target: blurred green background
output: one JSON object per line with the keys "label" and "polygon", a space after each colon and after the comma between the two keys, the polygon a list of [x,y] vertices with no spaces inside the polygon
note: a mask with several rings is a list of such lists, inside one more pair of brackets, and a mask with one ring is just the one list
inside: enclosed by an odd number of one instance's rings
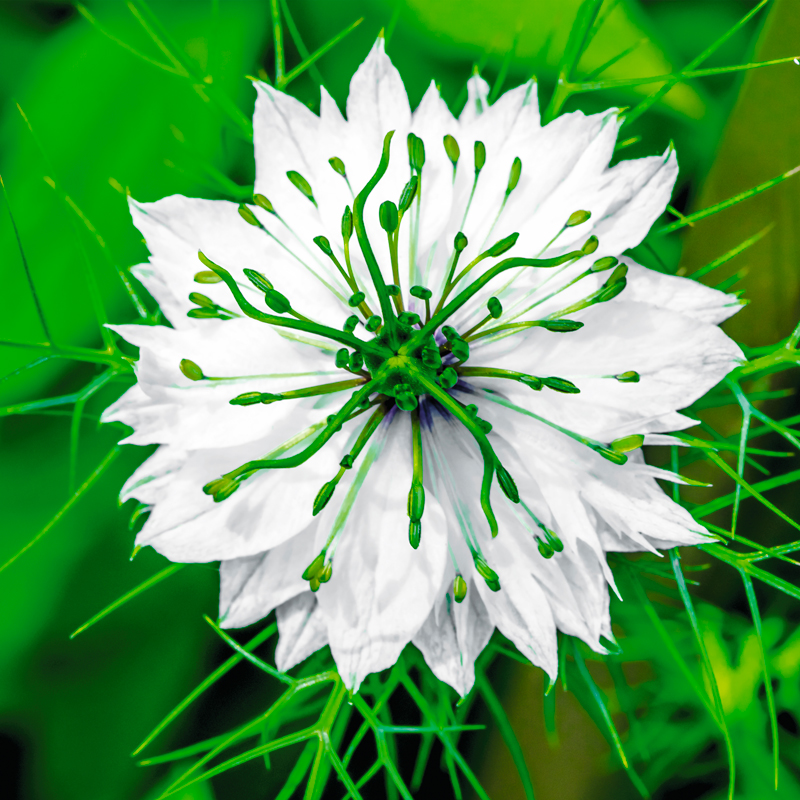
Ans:
{"label": "blurred green background", "polygon": [[[96,275],[110,320],[130,321],[135,315],[115,269],[146,259],[146,251],[127,215],[124,188],[143,201],[177,193],[206,197],[225,197],[253,183],[252,147],[220,106],[227,97],[249,118],[255,94],[245,75],[273,74],[268,0],[152,0],[149,6],[204,81],[196,84],[139,59],[165,60],[129,6],[119,0],[87,2],[88,13],[127,49],[91,25],[70,3],[0,2],[0,172],[52,339],[60,344],[101,346],[84,272],[88,263]],[[147,798],[168,771],[137,768],[128,754],[167,711],[228,654],[202,620],[203,612],[215,617],[217,580],[213,566],[189,568],[138,598],[71,642],[68,635],[99,609],[164,566],[163,559],[147,550],[131,562],[130,508],[117,507],[117,489],[147,453],[129,446],[82,500],[0,578],[3,607],[0,658],[0,781],[10,798],[57,800]],[[576,0],[341,0],[288,0],[293,22],[311,52],[360,16],[365,22],[291,85],[291,92],[315,109],[320,78],[342,106],[350,78],[382,27],[414,105],[433,78],[455,111],[465,102],[464,83],[476,64],[493,85],[502,76],[506,89],[536,74],[543,99],[552,93],[558,61],[579,4]],[[657,153],[674,140],[682,169],[673,204],[680,213],[709,206],[800,164],[800,68],[790,64],[680,83],[625,133],[634,140],[620,157]],[[755,347],[785,338],[797,321],[800,290],[800,178],[635,254],[650,267],[688,274],[775,222],[765,239],[714,273],[715,282],[742,272],[736,285],[752,302],[728,327],[737,339]],[[682,67],[757,5],[749,0],[628,0],[608,4],[609,16],[579,66],[578,75],[590,75],[618,54],[631,51],[601,73],[611,79],[665,74]],[[607,742],[571,695],[558,693],[559,747],[550,748],[542,719],[541,677],[532,669],[502,664],[496,676],[534,777],[537,798],[635,797],[629,784],[618,776]],[[43,529],[70,495],[69,412],[56,406],[44,415],[5,414],[0,425],[1,563]],[[240,665],[163,735],[162,750],[213,735],[238,721],[245,709],[269,700],[273,690]],[[800,54],[800,1],[774,0],[702,65],[712,67]],[[41,342],[43,337],[7,207],[0,211],[0,254],[3,294],[0,341]],[[1,382],[2,407],[79,391],[96,375],[96,365],[53,359]],[[522,797],[519,781],[499,738],[491,731],[468,740],[468,752],[493,798]],[[86,480],[119,436],[121,430],[96,425],[99,412],[122,388],[111,384],[87,401],[76,465],[77,485]],[[716,568],[702,577],[699,595],[730,610],[730,619],[717,625],[730,642],[747,643],[746,602],[734,576]],[[745,765],[763,762],[762,750],[746,752],[765,737],[762,722],[737,707],[737,680],[752,681],[746,660],[731,643],[730,702]],[[658,798],[714,796],[724,782],[716,770],[683,764],[670,771]],[[181,798],[274,797],[274,785],[248,766]],[[788,681],[797,681],[799,657],[786,642],[798,610],[759,589]],[[658,84],[579,95],[566,105],[588,111],[636,104]],[[786,689],[780,734],[789,752],[798,745],[798,700]],[[37,351],[2,345],[0,378],[34,361]],[[758,510],[746,522],[760,542],[781,541],[781,527]],[[449,786],[430,768],[420,796],[449,796]],[[741,797],[765,797],[768,784],[753,774],[741,783]],[[790,512],[799,502],[788,489],[772,499]],[[718,412],[716,424],[735,429],[739,417]],[[303,57],[287,35],[288,67]],[[780,796],[793,797],[797,783],[789,776]],[[781,399],[783,415],[793,414],[794,398]],[[288,765],[276,758],[276,774]]]}

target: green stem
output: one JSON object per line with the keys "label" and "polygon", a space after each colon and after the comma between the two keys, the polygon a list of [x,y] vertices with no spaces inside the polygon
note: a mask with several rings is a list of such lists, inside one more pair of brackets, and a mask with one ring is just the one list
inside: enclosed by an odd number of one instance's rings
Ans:
{"label": "green stem", "polygon": [[354,379],[307,387],[302,389],[278,393],[277,395],[280,400],[295,399],[316,396],[343,391],[347,389],[362,385],[366,382],[362,379]]}

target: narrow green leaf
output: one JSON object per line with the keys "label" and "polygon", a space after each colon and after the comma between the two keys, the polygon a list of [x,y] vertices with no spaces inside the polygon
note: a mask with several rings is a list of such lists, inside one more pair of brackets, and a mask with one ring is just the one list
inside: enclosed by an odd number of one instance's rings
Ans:
{"label": "narrow green leaf", "polygon": [[295,763],[286,781],[278,794],[276,795],[275,800],[291,800],[293,794],[304,778],[310,767],[314,757],[317,746],[314,741],[308,741],[300,756]]}
{"label": "narrow green leaf", "polygon": [[767,235],[774,228],[774,223],[771,223],[757,233],[708,264],[694,271],[688,277],[694,280],[698,280],[729,261],[755,244]]}

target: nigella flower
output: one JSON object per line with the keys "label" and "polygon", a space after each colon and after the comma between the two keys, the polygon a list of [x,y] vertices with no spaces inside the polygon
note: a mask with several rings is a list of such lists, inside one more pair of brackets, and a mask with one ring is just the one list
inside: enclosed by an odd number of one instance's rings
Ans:
{"label": "nigella flower", "polygon": [[136,541],[178,562],[221,562],[220,618],[226,627],[246,626],[276,610],[279,629],[277,667],[286,670],[327,644],[347,685],[355,690],[367,674],[391,666],[409,641],[419,649],[435,674],[464,694],[472,687],[475,661],[496,627],[552,679],[557,672],[557,628],[602,652],[610,634],[607,551],[650,550],[704,542],[704,529],[660,490],[655,478],[680,479],[644,463],[639,446],[692,423],[679,412],[730,372],[742,353],[716,326],[739,307],[735,298],[691,281],[646,270],[622,254],[639,243],[665,208],[678,170],[674,151],[609,167],[622,114],[566,114],[542,126],[533,81],[488,104],[486,82],[471,78],[466,109],[455,119],[432,84],[414,113],[380,38],[351,83],[346,119],[323,89],[320,116],[268,85],[258,84],[254,128],[257,192],[249,205],[172,196],[151,204],[131,203],[132,216],[153,255],[135,271],[172,326],[119,325],[115,330],[140,349],[136,383],[104,416],[133,427],[127,443],[160,445],[124,486],[122,499],[136,498],[152,510]]}

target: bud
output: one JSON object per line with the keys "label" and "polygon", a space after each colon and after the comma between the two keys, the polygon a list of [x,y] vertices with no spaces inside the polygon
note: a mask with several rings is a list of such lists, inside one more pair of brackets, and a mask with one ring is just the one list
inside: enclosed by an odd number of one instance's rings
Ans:
{"label": "bud", "polygon": [[201,380],[205,377],[201,368],[194,362],[188,359],[181,359],[179,366],[180,370],[186,378],[192,381],[197,381]]}
{"label": "bud", "polygon": [[254,203],[271,214],[275,214],[274,208],[271,202],[262,194],[256,193],[258,194],[254,194],[253,199]]}
{"label": "bud", "polygon": [[359,319],[357,315],[350,315],[344,323],[343,330],[348,333],[352,333],[358,325]]}
{"label": "bud", "polygon": [[456,385],[458,381],[458,375],[453,367],[447,367],[437,378],[441,386],[445,389],[449,389]]}
{"label": "bud", "polygon": [[616,266],[619,263],[617,258],[610,256],[596,260],[591,268],[591,272],[598,272],[606,270]]}
{"label": "bud", "polygon": [[386,287],[387,293],[391,296],[400,296],[400,287],[394,284],[387,284]]}
{"label": "bud", "polygon": [[280,314],[285,313],[291,310],[291,305],[288,299],[282,294],[276,290],[272,289],[267,291],[265,294],[265,303],[270,309]]}
{"label": "bud", "polygon": [[454,169],[455,169],[460,156],[460,149],[458,143],[452,135],[448,134],[443,137],[444,148],[448,158],[453,165]]}
{"label": "bud", "polygon": [[535,391],[539,391],[542,389],[543,385],[542,379],[534,376],[526,376],[528,375],[518,378],[519,381],[530,388]]}
{"label": "bud", "polygon": [[357,372],[362,368],[364,361],[362,354],[358,351],[354,351],[350,356],[348,366],[351,371]]}
{"label": "bud", "polygon": [[409,541],[412,547],[416,550],[419,546],[421,539],[421,523],[417,522],[409,522]]}
{"label": "bud", "polygon": [[293,170],[286,171],[286,176],[293,185],[316,206],[316,202],[314,198],[311,186],[305,178],[297,172]]}
{"label": "bud", "polygon": [[325,551],[322,551],[309,565],[303,573],[302,578],[307,581],[318,576],[323,571],[325,556]]}
{"label": "bud", "polygon": [[458,232],[454,238],[454,248],[457,252],[461,252],[467,247],[468,243],[468,239],[463,232]]}
{"label": "bud", "polygon": [[520,499],[518,490],[514,480],[508,472],[498,460],[495,464],[495,468],[498,482],[504,494],[514,503],[519,503]]}
{"label": "bud", "polygon": [[459,572],[455,577],[453,584],[453,592],[454,598],[457,603],[461,603],[465,599],[467,592],[467,586],[466,582]]}
{"label": "bud", "polygon": [[272,283],[261,273],[251,269],[246,268],[243,270],[245,275],[256,288],[266,293],[267,292],[273,289]]}
{"label": "bud", "polygon": [[328,256],[332,256],[332,249],[329,240],[324,236],[320,235],[313,239],[314,243]]}
{"label": "bud", "polygon": [[550,320],[542,320],[539,322],[539,326],[546,330],[553,332],[570,332],[578,330],[584,326],[584,323],[578,321],[562,319],[554,319]]}
{"label": "bud", "polygon": [[640,376],[638,372],[634,371],[626,371],[626,372],[612,376],[618,381],[624,383],[638,383],[640,380]]}
{"label": "bud", "polygon": [[379,213],[379,219],[381,227],[388,233],[392,234],[397,230],[398,224],[398,209],[392,201],[388,200],[380,204]]}
{"label": "bud", "polygon": [[204,295],[200,293],[195,292],[191,292],[188,297],[189,301],[193,303],[204,308],[212,308],[216,305],[211,299]]}
{"label": "bud", "polygon": [[261,392],[246,392],[235,397],[228,402],[232,405],[237,405],[244,406],[257,404],[261,402]]}
{"label": "bud", "polygon": [[599,241],[596,236],[592,235],[586,241],[581,248],[584,255],[589,255],[595,252],[599,245]]}
{"label": "bud", "polygon": [[395,398],[396,404],[402,411],[412,411],[418,407],[418,398],[413,392],[407,391],[396,392]]}
{"label": "bud", "polygon": [[401,194],[399,202],[399,210],[404,213],[406,212],[411,205],[417,192],[419,180],[418,175],[412,175],[411,179],[406,184]]}
{"label": "bud", "polygon": [[348,241],[352,235],[353,229],[352,213],[349,206],[346,206],[342,218],[341,227],[342,235],[345,241]]}
{"label": "bud", "polygon": [[574,384],[568,380],[556,377],[545,377],[541,379],[542,384],[558,392],[575,394],[580,393],[580,389]]}
{"label": "bud", "polygon": [[615,452],[626,453],[635,450],[641,447],[644,441],[644,435],[630,435],[619,438],[611,442],[611,447]]}
{"label": "bud", "polygon": [[371,315],[367,320],[365,324],[365,328],[368,332],[372,333],[376,331],[382,324],[382,318],[378,315]]}
{"label": "bud", "polygon": [[323,485],[316,497],[313,504],[312,512],[312,516],[316,516],[319,512],[323,510],[331,498],[336,488],[337,484],[337,480],[331,480]]}
{"label": "bud", "polygon": [[428,288],[418,285],[414,285],[409,290],[411,295],[420,299],[425,300],[429,300],[432,296],[432,292]]}
{"label": "bud", "polygon": [[584,210],[579,210],[572,213],[564,225],[565,228],[574,227],[582,224],[589,220],[591,216],[591,212]]}
{"label": "bud", "polygon": [[423,141],[413,133],[409,133],[407,139],[409,158],[410,167],[420,173],[425,163],[425,150]]}
{"label": "bud", "polygon": [[337,351],[335,358],[335,363],[336,367],[341,368],[346,368],[349,364],[349,352],[346,348],[342,348]]}
{"label": "bud", "polygon": [[412,522],[420,522],[423,515],[425,503],[425,490],[421,483],[414,481],[409,492],[407,506],[407,513]]}
{"label": "bud", "polygon": [[487,307],[490,314],[492,318],[497,319],[501,317],[503,311],[501,303],[497,297],[491,297],[487,303]]}
{"label": "bud", "polygon": [[356,307],[365,301],[365,296],[364,292],[358,292],[349,297],[348,303],[350,307]]}
{"label": "bud", "polygon": [[480,141],[476,141],[474,145],[474,158],[475,172],[479,173],[485,164],[486,160],[486,151],[484,143]]}
{"label": "bud", "polygon": [[213,284],[221,282],[222,280],[217,274],[209,270],[210,271],[201,271],[196,273],[194,277],[194,281],[201,284]]}
{"label": "bud", "polygon": [[464,362],[469,359],[470,351],[469,345],[464,339],[459,338],[450,341],[450,348],[453,355],[460,361]]}
{"label": "bud", "polygon": [[411,326],[416,325],[422,323],[419,315],[414,312],[402,312],[398,316],[398,320],[403,324]]}
{"label": "bud", "polygon": [[238,212],[242,219],[252,226],[261,227],[261,224],[250,209],[245,204],[239,204],[238,208]]}
{"label": "bud", "polygon": [[519,233],[513,233],[494,244],[487,252],[489,256],[494,257],[498,256],[506,252],[512,248],[516,242],[519,236]]}
{"label": "bud", "polygon": [[328,161],[333,170],[341,176],[346,178],[346,171],[344,163],[340,158],[336,157],[331,157]]}
{"label": "bud", "polygon": [[521,174],[522,164],[520,158],[516,157],[513,162],[510,172],[508,184],[506,191],[507,197],[515,189],[519,181]]}

